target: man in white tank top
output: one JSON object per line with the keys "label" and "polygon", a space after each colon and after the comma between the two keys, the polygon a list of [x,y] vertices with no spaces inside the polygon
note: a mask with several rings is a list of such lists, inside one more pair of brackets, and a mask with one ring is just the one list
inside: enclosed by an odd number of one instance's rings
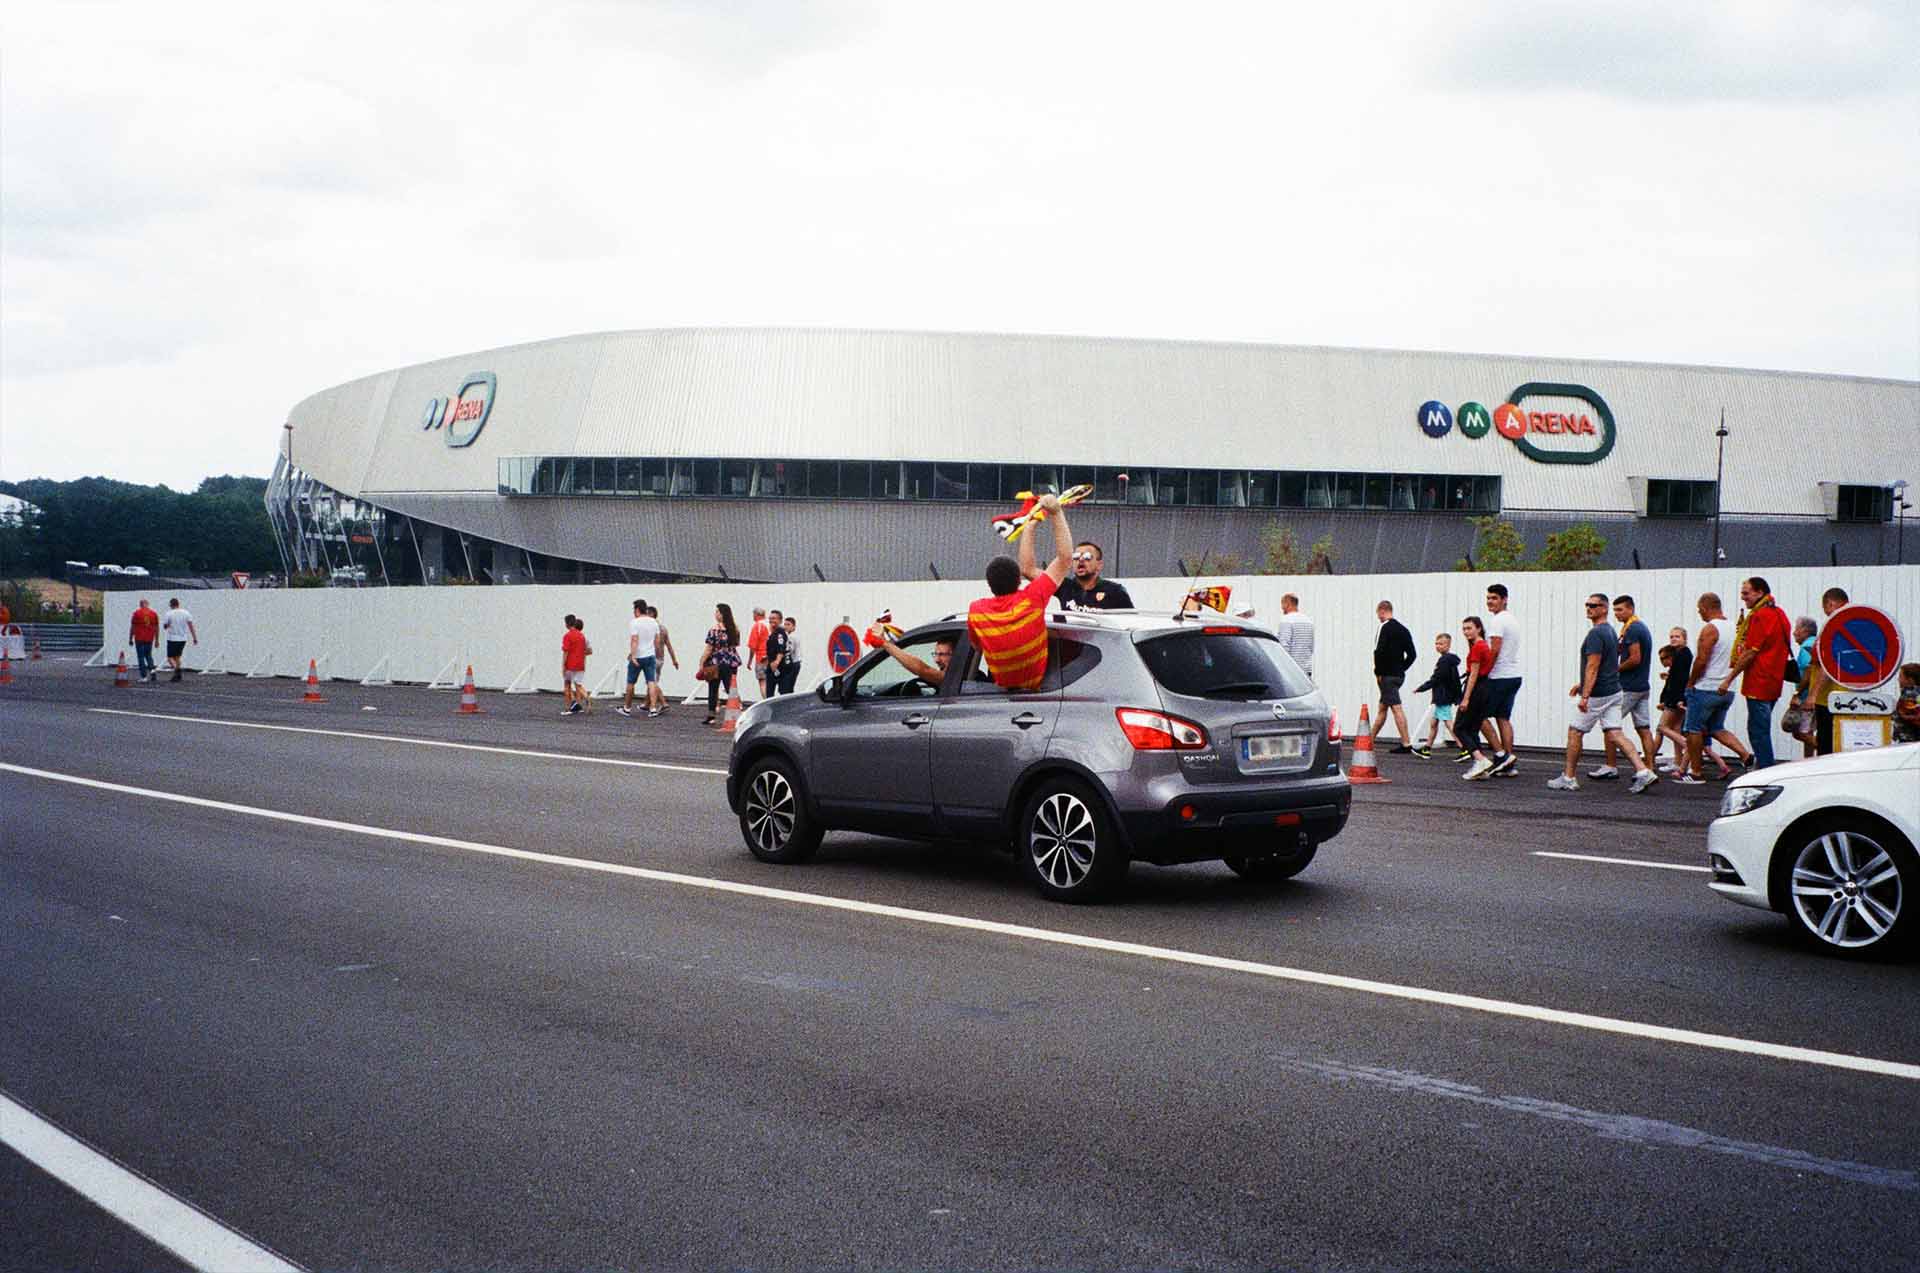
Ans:
{"label": "man in white tank top", "polygon": [[1720,596],[1709,591],[1698,598],[1697,609],[1703,622],[1689,678],[1684,730],[1687,742],[1686,765],[1675,781],[1687,785],[1702,783],[1702,764],[1706,739],[1710,735],[1740,756],[1744,765],[1752,766],[1752,754],[1724,725],[1733,697],[1732,691],[1718,688],[1728,678],[1733,654],[1734,624],[1725,617]]}

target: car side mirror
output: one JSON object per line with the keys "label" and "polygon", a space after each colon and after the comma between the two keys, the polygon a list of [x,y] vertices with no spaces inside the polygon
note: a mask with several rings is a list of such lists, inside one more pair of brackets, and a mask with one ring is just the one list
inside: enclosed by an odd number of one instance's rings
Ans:
{"label": "car side mirror", "polygon": [[822,681],[816,688],[816,692],[821,701],[831,703],[840,701],[843,688],[843,681],[841,675],[835,674]]}

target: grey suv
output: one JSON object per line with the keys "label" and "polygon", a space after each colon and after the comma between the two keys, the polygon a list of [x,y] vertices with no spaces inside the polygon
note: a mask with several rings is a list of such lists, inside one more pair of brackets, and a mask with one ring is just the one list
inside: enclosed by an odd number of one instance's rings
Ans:
{"label": "grey suv", "polygon": [[978,840],[1010,846],[1041,893],[1064,902],[1097,898],[1122,876],[1132,858],[1162,865],[1220,859],[1245,877],[1293,876],[1346,824],[1351,800],[1327,703],[1269,631],[1236,620],[1156,617],[1137,612],[1049,612],[1047,677],[1033,692],[1006,692],[985,676],[960,615],[914,629],[898,643],[930,666],[942,642],[954,650],[939,685],[921,679],[880,650],[808,693],[753,704],[741,718],[729,759],[727,793],[750,852],[766,862],[795,863],[812,857],[827,829],[928,839]]}

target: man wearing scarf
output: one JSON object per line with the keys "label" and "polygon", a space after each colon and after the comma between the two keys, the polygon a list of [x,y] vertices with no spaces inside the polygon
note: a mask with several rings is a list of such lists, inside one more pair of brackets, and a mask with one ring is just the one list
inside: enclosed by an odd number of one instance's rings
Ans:
{"label": "man wearing scarf", "polygon": [[1770,734],[1774,707],[1784,688],[1784,673],[1791,642],[1791,624],[1784,611],[1776,604],[1764,579],[1756,576],[1742,582],[1739,593],[1746,608],[1737,624],[1731,669],[1718,688],[1724,693],[1736,677],[1741,678],[1741,694],[1746,701],[1748,738],[1758,768],[1776,763]]}

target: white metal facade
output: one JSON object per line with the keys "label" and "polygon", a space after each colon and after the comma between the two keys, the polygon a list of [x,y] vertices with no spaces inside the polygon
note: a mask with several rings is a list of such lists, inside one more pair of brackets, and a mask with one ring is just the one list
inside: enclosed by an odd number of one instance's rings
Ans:
{"label": "white metal facade", "polygon": [[[1499,475],[1505,509],[1634,513],[1633,478],[1712,480],[1721,410],[1730,431],[1720,505],[1726,514],[1823,517],[1821,482],[1880,485],[1901,476],[1920,436],[1920,384],[1907,381],[1571,359],[1033,336],[765,329],[684,329],[583,335],[468,354],[367,377],[312,395],[291,410],[298,467],[344,494],[492,494],[501,455],[706,456],[1161,465]],[[1619,427],[1614,452],[1595,465],[1537,463],[1496,432],[1470,440],[1456,427],[1437,440],[1421,432],[1416,413],[1423,402],[1499,404],[1526,381],[1584,385],[1606,400]],[[482,434],[467,448],[447,447],[445,431],[421,428],[429,401],[452,397],[470,372],[492,372],[498,388]],[[1582,403],[1529,402],[1528,408],[1592,412]],[[1544,447],[1592,440],[1536,438]]]}

